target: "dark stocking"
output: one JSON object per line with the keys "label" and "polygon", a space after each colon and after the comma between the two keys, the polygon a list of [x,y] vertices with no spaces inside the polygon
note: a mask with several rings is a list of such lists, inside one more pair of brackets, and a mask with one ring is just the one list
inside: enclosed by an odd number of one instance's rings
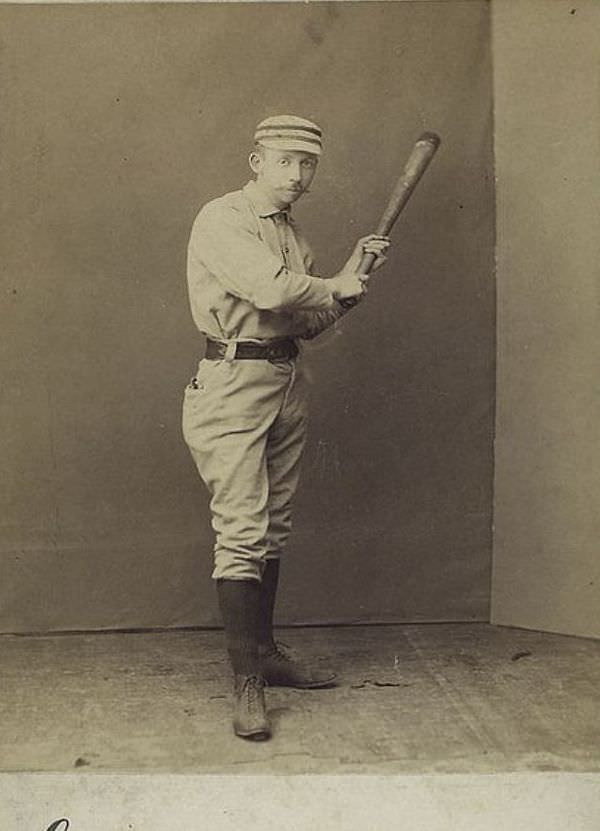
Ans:
{"label": "dark stocking", "polygon": [[261,593],[260,595],[261,584],[254,580],[240,580],[218,579],[217,584],[217,593],[224,626],[228,653],[234,674],[246,676],[259,674],[257,638]]}
{"label": "dark stocking", "polygon": [[279,559],[268,559],[264,570],[260,590],[260,598],[258,628],[258,642],[261,647],[267,647],[273,644],[273,624],[275,601],[279,577]]}

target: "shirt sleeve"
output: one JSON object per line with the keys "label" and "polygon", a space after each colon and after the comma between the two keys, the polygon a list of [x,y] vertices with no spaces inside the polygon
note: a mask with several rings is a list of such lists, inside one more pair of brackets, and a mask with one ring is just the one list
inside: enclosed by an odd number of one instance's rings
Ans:
{"label": "shirt sleeve", "polygon": [[300,311],[294,314],[295,329],[298,333],[298,337],[307,340],[312,340],[332,326],[338,321],[361,301],[357,298],[355,303],[335,301],[331,309],[323,311]]}
{"label": "shirt sleeve", "polygon": [[331,310],[336,304],[325,280],[305,274],[289,271],[261,239],[251,220],[237,206],[213,202],[203,208],[196,219],[192,230],[188,252],[190,268],[199,262],[214,276],[228,293],[245,301],[260,309],[275,311],[284,310]]}
{"label": "shirt sleeve", "polygon": [[[330,309],[319,311],[298,311],[294,313],[294,327],[301,339],[312,340],[334,325],[356,305],[360,302],[361,298],[357,297],[341,301],[335,301]],[[304,265],[308,274],[314,274],[315,270],[314,253],[302,236],[301,241]]]}

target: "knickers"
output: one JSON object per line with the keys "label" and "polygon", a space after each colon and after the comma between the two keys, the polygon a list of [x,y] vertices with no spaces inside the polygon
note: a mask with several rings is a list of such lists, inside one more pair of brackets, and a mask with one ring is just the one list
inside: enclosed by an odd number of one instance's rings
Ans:
{"label": "knickers", "polygon": [[183,434],[199,472],[211,495],[212,526],[216,534],[214,579],[261,579],[265,559],[279,557],[291,529],[291,503],[297,486],[301,456],[304,448],[307,412],[306,383],[300,368],[294,361],[273,363],[263,359],[254,360],[212,361],[204,359],[200,363],[195,382],[186,387],[183,408]]}

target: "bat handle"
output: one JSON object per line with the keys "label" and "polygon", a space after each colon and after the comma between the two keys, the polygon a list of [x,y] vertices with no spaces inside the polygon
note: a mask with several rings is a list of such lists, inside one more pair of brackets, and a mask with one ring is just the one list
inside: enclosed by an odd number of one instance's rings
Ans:
{"label": "bat handle", "polygon": [[[377,258],[376,254],[368,253],[364,253],[359,264],[358,271],[359,274],[369,274]],[[376,235],[384,236],[388,234],[390,230],[390,228],[388,224],[381,221],[375,232]]]}
{"label": "bat handle", "polygon": [[362,257],[360,263],[358,267],[358,274],[369,274],[374,264],[376,259],[376,255],[371,253],[365,253]]}

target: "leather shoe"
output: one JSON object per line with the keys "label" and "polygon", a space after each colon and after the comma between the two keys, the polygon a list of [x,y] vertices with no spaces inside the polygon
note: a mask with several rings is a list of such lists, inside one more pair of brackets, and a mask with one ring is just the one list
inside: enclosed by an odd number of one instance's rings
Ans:
{"label": "leather shoe", "polygon": [[263,677],[266,684],[272,686],[291,687],[301,689],[315,689],[335,686],[336,674],[331,672],[314,670],[302,662],[290,656],[279,643],[274,643],[265,647],[259,647],[259,655]]}
{"label": "leather shoe", "polygon": [[249,740],[260,741],[269,739],[271,734],[269,722],[266,715],[264,693],[264,680],[258,675],[236,675],[234,685],[234,710],[233,727],[236,735]]}

